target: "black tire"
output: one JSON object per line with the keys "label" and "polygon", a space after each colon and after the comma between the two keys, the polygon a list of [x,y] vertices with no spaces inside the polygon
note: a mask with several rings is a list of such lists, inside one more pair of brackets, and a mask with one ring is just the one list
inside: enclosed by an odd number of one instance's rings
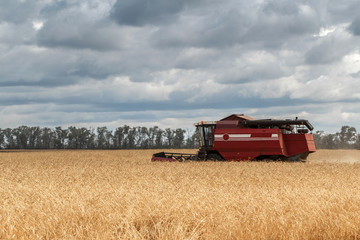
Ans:
{"label": "black tire", "polygon": [[217,153],[209,153],[206,158],[206,160],[211,161],[225,161],[225,159],[223,159],[221,155]]}

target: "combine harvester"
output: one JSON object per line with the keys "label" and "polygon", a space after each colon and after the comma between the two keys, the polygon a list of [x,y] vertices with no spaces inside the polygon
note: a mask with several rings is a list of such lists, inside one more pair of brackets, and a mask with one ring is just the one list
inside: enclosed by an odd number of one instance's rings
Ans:
{"label": "combine harvester", "polygon": [[209,160],[214,161],[236,161],[267,160],[300,161],[305,161],[308,155],[316,150],[312,134],[313,127],[307,120],[301,119],[287,120],[266,119],[256,120],[248,116],[241,114],[234,114],[218,121],[204,121],[194,124],[200,134],[200,147],[197,154],[188,154],[161,152],[153,154],[152,161],[205,161]]}

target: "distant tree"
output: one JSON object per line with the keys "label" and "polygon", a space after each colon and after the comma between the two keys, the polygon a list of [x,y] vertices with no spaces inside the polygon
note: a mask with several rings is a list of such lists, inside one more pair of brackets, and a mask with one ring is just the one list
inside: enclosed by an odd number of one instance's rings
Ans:
{"label": "distant tree", "polygon": [[108,130],[107,129],[105,136],[106,140],[107,148],[113,148],[113,135],[112,131]]}
{"label": "distant tree", "polygon": [[199,148],[200,146],[200,134],[198,129],[196,127],[196,129],[193,135],[192,136],[192,144],[191,148]]}
{"label": "distant tree", "polygon": [[95,149],[96,147],[96,138],[95,129],[91,128],[90,128],[87,133],[88,133],[88,138],[86,146],[87,149]]}
{"label": "distant tree", "polygon": [[337,139],[336,135],[332,134],[328,134],[324,136],[323,139],[324,148],[327,149],[333,149],[337,148],[337,144],[336,146],[335,141],[337,142],[336,138]]}
{"label": "distant tree", "polygon": [[128,125],[124,125],[123,128],[123,134],[124,138],[122,144],[122,148],[124,149],[128,149],[129,147],[129,141],[128,134],[129,136],[130,127]]}
{"label": "distant tree", "polygon": [[4,146],[5,140],[5,136],[3,131],[0,127],[0,148],[1,150]]}
{"label": "distant tree", "polygon": [[154,148],[155,146],[155,142],[156,132],[158,128],[157,126],[153,126],[155,127],[150,127],[147,132],[148,146],[148,148]]}
{"label": "distant tree", "polygon": [[59,126],[60,127],[56,127],[54,133],[54,147],[57,149],[64,149],[66,146],[66,141],[68,137],[68,131],[67,129],[63,129]]}
{"label": "distant tree", "polygon": [[98,127],[97,130],[97,148],[102,149],[110,148],[109,147],[107,141],[107,135],[106,137],[107,131],[108,133],[107,127]]}
{"label": "distant tree", "polygon": [[341,129],[340,133],[338,133],[340,145],[338,146],[341,148],[349,148],[356,142],[357,134],[356,130],[354,127],[346,126],[342,126]]}
{"label": "distant tree", "polygon": [[16,148],[16,146],[14,138],[13,132],[11,128],[7,128],[3,130],[3,131],[5,138],[6,142],[5,147],[8,149],[12,149]]}
{"label": "distant tree", "polygon": [[157,127],[156,128],[155,130],[154,128],[155,133],[154,131],[155,139],[155,148],[163,148],[164,144],[163,146],[163,137],[164,131],[161,129]]}
{"label": "distant tree", "polygon": [[78,148],[81,149],[87,149],[90,141],[91,131],[88,129],[84,127],[77,129],[78,137]]}
{"label": "distant tree", "polygon": [[130,126],[127,133],[127,145],[128,143],[127,148],[130,149],[134,149],[136,146],[136,142],[137,128],[135,127],[130,128]]}
{"label": "distant tree", "polygon": [[[313,135],[314,141],[317,149],[322,149],[327,148],[327,143],[325,143],[326,136],[329,134],[327,134],[323,131],[316,131]],[[332,140],[332,137],[331,138]]]}
{"label": "distant tree", "polygon": [[356,143],[355,141],[354,148],[356,149],[360,149],[360,134],[357,134]]}
{"label": "distant tree", "polygon": [[122,127],[117,127],[115,131],[113,136],[113,140],[114,148],[121,148],[123,147],[124,137],[124,128]]}
{"label": "distant tree", "polygon": [[41,149],[50,149],[54,147],[54,132],[49,128],[46,127],[42,129],[41,139],[42,143]]}
{"label": "distant tree", "polygon": [[30,130],[29,144],[28,145],[30,149],[39,148],[41,148],[41,139],[42,129],[38,126],[36,127],[31,127]]}
{"label": "distant tree", "polygon": [[176,148],[183,148],[184,146],[185,135],[183,134],[185,134],[185,130],[181,129],[182,128],[177,128],[175,131],[173,143],[173,147]]}
{"label": "distant tree", "polygon": [[106,128],[108,127],[98,127],[97,130],[97,148],[102,149],[107,149],[112,148],[113,140],[113,135],[111,131]]}
{"label": "distant tree", "polygon": [[79,148],[79,135],[77,127],[71,126],[69,127],[68,128],[68,148],[72,149],[76,149]]}
{"label": "distant tree", "polygon": [[174,147],[174,143],[175,131],[169,128],[166,128],[164,134],[165,138],[166,138],[165,140],[167,144],[166,143],[167,148],[172,148]]}
{"label": "distant tree", "polygon": [[149,140],[148,135],[149,130],[145,127],[138,127],[138,131],[137,146],[141,148],[142,149],[148,149],[149,147]]}
{"label": "distant tree", "polygon": [[12,130],[12,133],[15,138],[16,146],[16,148],[25,149],[28,147],[28,141],[30,137],[31,132],[29,127],[25,126],[20,126]]}

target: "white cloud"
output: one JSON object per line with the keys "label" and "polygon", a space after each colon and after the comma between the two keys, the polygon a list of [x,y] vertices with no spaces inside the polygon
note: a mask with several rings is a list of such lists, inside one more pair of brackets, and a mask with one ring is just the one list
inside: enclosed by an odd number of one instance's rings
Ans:
{"label": "white cloud", "polygon": [[326,28],[324,27],[320,28],[320,29],[319,33],[314,35],[314,37],[324,37],[333,32],[336,30],[336,26],[331,26]]}
{"label": "white cloud", "polygon": [[39,30],[44,26],[44,22],[40,21],[33,21],[32,23],[34,30],[38,31]]}
{"label": "white cloud", "polygon": [[346,74],[350,74],[358,73],[360,70],[360,49],[350,53],[343,57],[343,63],[341,67],[341,69],[343,69]]}

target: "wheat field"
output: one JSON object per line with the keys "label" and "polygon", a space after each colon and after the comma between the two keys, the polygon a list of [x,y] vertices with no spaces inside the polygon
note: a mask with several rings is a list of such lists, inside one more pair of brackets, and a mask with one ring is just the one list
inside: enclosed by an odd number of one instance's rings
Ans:
{"label": "wheat field", "polygon": [[[360,239],[360,151],[350,150],[321,150],[309,156],[307,163],[271,162],[192,162],[176,163],[149,162],[154,150],[79,151],[0,151],[0,239]],[[195,152],[195,150],[182,150],[179,152]]]}

